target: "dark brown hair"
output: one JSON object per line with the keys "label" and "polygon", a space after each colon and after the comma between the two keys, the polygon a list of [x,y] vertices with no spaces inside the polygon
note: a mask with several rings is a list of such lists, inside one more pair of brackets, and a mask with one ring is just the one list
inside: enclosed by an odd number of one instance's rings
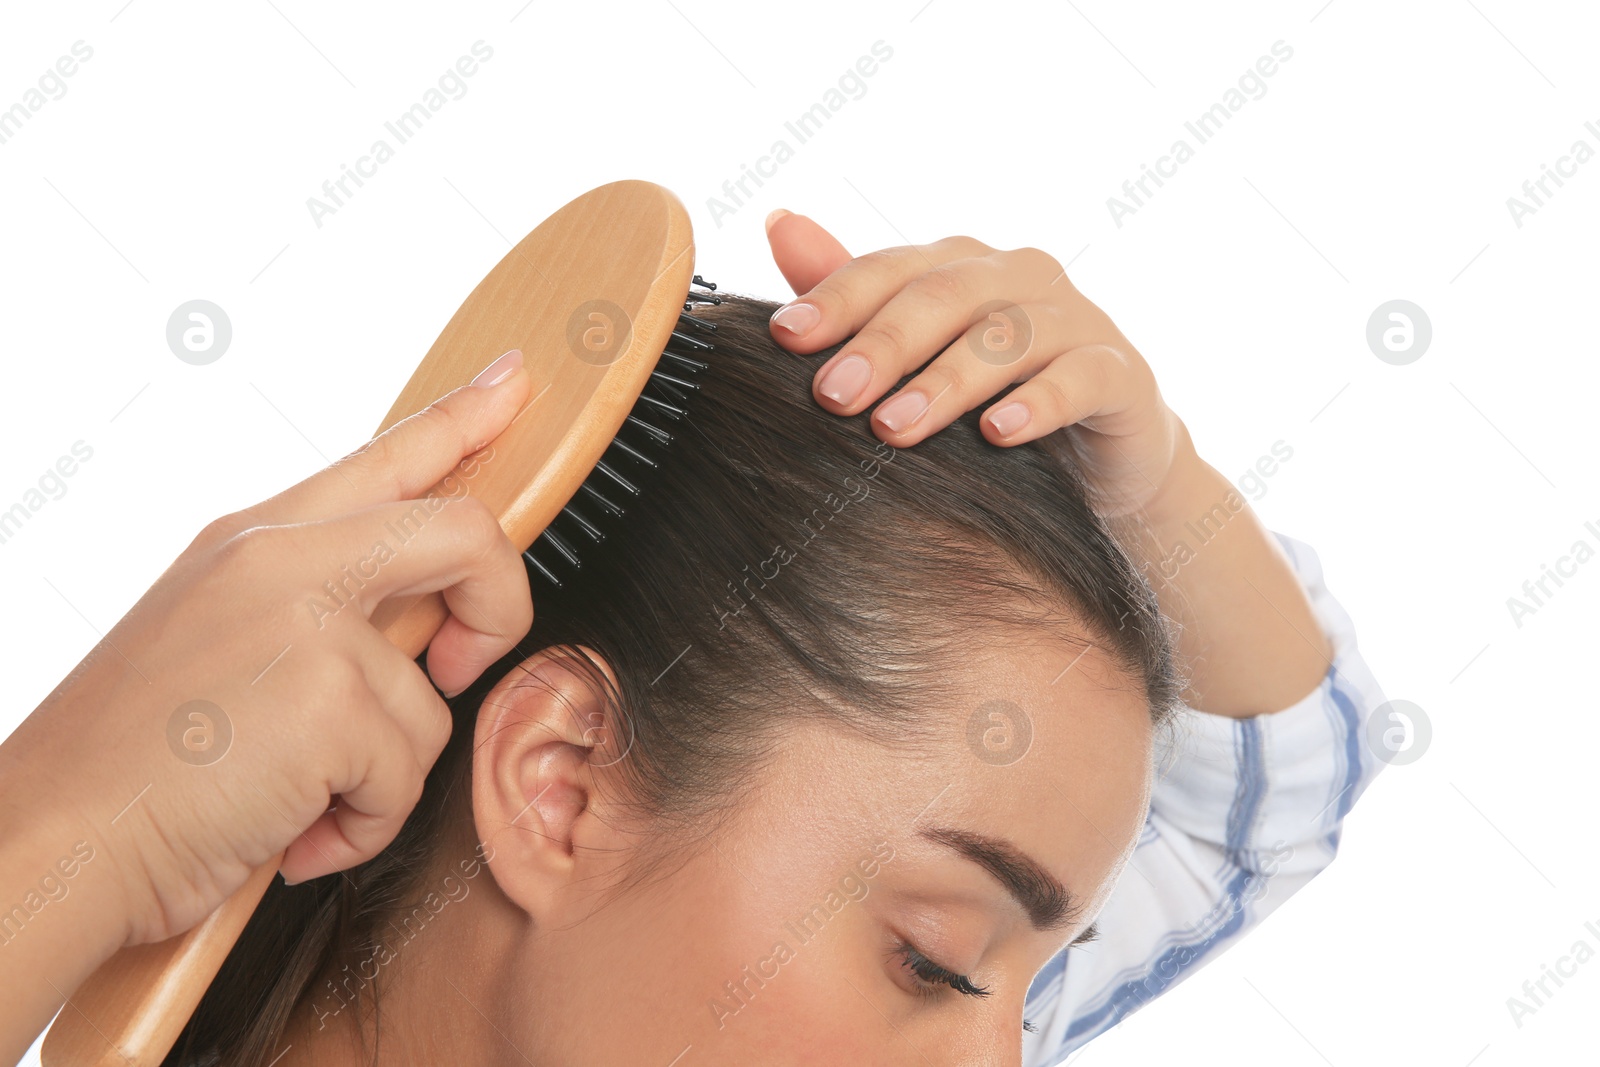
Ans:
{"label": "dark brown hair", "polygon": [[297,1003],[324,994],[370,998],[370,983],[351,979],[392,934],[392,916],[410,906],[447,840],[461,839],[475,719],[486,692],[534,650],[585,645],[606,657],[619,681],[610,697],[630,739],[622,770],[630,802],[662,820],[696,814],[696,824],[753,786],[775,724],[794,717],[822,718],[895,746],[966,722],[930,722],[942,675],[973,629],[985,626],[1052,626],[1065,638],[1099,644],[1143,687],[1155,721],[1165,722],[1179,693],[1167,630],[1151,590],[1087,502],[1084,485],[1057,450],[1035,444],[1000,449],[981,438],[976,410],[917,446],[896,451],[874,438],[865,414],[846,418],[827,413],[811,397],[811,379],[824,356],[797,357],[772,342],[767,323],[777,304],[726,294],[723,304],[696,312],[719,325],[709,367],[657,469],[638,476],[644,491],[602,546],[585,546],[581,570],[555,591],[536,577],[537,620],[521,645],[450,704],[457,726],[406,826],[382,854],[357,868],[292,888],[275,881],[166,1063],[263,1067],[281,1052],[279,1039]]}

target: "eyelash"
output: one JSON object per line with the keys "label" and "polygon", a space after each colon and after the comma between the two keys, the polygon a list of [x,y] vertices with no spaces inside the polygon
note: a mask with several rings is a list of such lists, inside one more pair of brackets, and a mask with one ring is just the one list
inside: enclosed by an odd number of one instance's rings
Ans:
{"label": "eyelash", "polygon": [[944,985],[966,996],[986,997],[992,994],[992,990],[974,984],[967,976],[958,974],[932,961],[912,945],[902,942],[894,952],[903,960],[906,967],[920,983],[918,992],[923,995],[937,995],[938,990],[930,987]]}

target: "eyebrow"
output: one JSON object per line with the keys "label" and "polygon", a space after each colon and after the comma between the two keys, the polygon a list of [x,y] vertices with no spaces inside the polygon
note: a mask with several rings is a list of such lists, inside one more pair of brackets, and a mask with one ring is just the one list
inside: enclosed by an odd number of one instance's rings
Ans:
{"label": "eyebrow", "polygon": [[1063,884],[1039,863],[1008,841],[968,831],[945,827],[932,827],[919,830],[920,836],[945,846],[982,867],[998,881],[1027,914],[1034,929],[1055,930],[1071,925],[1077,917],[1078,903]]}

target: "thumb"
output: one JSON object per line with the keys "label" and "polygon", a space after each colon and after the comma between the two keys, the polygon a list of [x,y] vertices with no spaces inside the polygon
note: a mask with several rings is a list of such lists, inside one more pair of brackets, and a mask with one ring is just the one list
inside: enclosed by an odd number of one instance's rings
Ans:
{"label": "thumb", "polygon": [[776,264],[796,295],[808,292],[830,274],[853,258],[841,243],[811,218],[780,209],[771,212],[766,221],[766,231]]}
{"label": "thumb", "polygon": [[331,519],[380,504],[418,497],[452,472],[465,458],[494,440],[521,412],[533,382],[523,368],[521,350],[511,350],[495,361],[469,385],[454,390],[419,412],[401,420],[346,457],[249,510],[256,523],[285,524]]}

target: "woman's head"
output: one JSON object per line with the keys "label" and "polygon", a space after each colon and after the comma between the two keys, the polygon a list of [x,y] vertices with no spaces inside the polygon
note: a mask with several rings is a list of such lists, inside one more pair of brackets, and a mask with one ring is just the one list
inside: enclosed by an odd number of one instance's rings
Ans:
{"label": "woman's head", "polygon": [[[814,361],[778,349],[766,330],[773,304],[733,296],[702,314],[720,326],[711,369],[626,516],[559,591],[535,581],[537,620],[519,648],[451,703],[457,728],[405,830],[384,855],[347,876],[272,891],[189,1029],[195,1051],[226,1042],[225,1063],[282,1050],[280,1031],[298,1001],[295,1031],[305,1037],[361,1019],[380,1049],[433,1033],[483,1031],[509,1062],[598,1063],[686,1063],[984,1062],[1020,1045],[1020,1006],[1032,975],[1066,942],[1083,935],[1135,841],[1147,807],[1152,733],[1177,696],[1166,634],[1151,593],[1088,506],[1076,475],[1048,446],[992,447],[968,417],[913,448],[897,451],[873,438],[864,416],[837,418],[810,398]],[[939,968],[971,978],[965,992],[940,982]]]}

